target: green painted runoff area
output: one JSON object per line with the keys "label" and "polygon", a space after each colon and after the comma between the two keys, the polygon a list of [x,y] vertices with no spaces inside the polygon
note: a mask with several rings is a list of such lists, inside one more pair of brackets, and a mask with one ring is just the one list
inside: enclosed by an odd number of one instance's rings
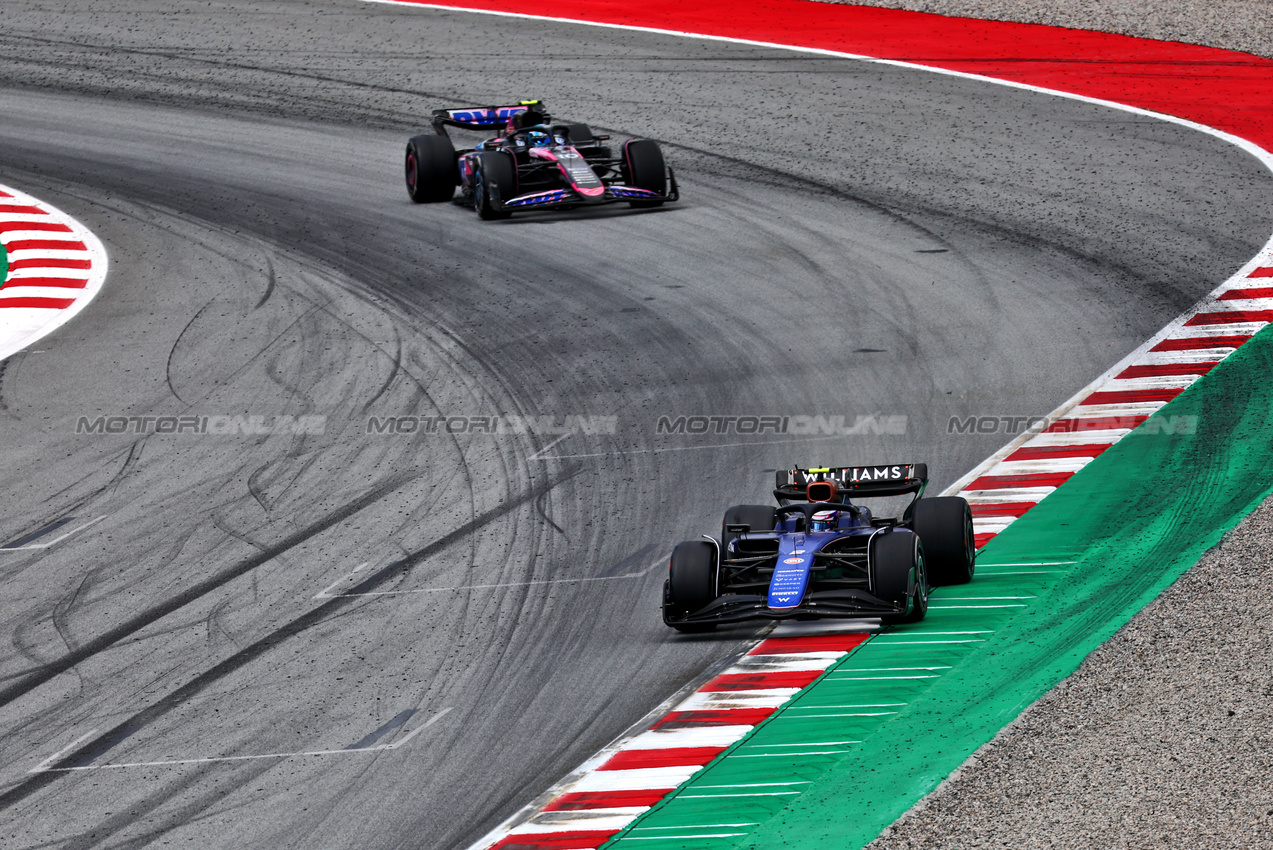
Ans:
{"label": "green painted runoff area", "polygon": [[976,577],[970,585],[936,589],[926,621],[873,636],[712,764],[608,842],[607,850],[694,848],[861,848],[931,790],[1023,710],[1077,668],[1084,658],[1190,567],[1273,490],[1273,334],[1266,329],[987,544],[979,555]]}
{"label": "green painted runoff area", "polygon": [[3,243],[0,243],[0,288],[7,282],[8,265],[7,260],[7,251]]}

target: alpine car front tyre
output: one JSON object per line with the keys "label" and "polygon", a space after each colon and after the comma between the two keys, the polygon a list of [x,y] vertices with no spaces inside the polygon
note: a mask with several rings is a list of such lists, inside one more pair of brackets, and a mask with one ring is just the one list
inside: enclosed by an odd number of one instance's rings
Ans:
{"label": "alpine car front tyre", "polygon": [[[631,139],[624,144],[623,175],[627,184],[632,187],[651,191],[661,195],[667,195],[667,180],[665,162],[660,148],[656,141],[645,139]],[[643,208],[657,207],[663,204],[662,199],[648,201],[630,201],[630,207]]]}
{"label": "alpine car front tyre", "polygon": [[715,627],[715,623],[681,623],[677,621],[701,609],[715,598],[717,565],[715,546],[706,541],[690,541],[677,544],[672,553],[665,599],[664,619],[667,624],[681,632],[698,632],[709,631]]}
{"label": "alpine car front tyre", "polygon": [[517,175],[516,166],[511,155],[501,151],[486,151],[476,154],[476,168],[473,177],[473,201],[474,209],[483,220],[495,220],[508,218],[512,212],[496,208],[493,203],[496,197],[503,201],[515,196],[517,189]]}
{"label": "alpine car front tyre", "polygon": [[966,500],[959,497],[936,497],[916,500],[913,509],[911,526],[923,542],[933,586],[964,584],[972,580],[975,569],[975,540],[971,509]]}
{"label": "alpine car front tyre", "polygon": [[433,203],[451,200],[458,182],[455,150],[449,138],[441,135],[421,135],[410,139],[407,146],[405,160],[405,179],[409,195],[414,203]]}

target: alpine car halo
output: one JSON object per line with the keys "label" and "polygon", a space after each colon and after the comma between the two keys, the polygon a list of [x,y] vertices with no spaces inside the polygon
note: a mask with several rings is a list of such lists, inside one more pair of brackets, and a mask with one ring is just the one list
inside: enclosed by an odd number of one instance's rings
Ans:
{"label": "alpine car halo", "polygon": [[[970,582],[974,574],[975,540],[969,503],[958,497],[921,498],[928,481],[925,463],[858,467],[831,467],[777,471],[774,495],[779,506],[739,505],[726,510],[719,541],[710,537],[678,544],[672,552],[662,609],[665,624],[684,632],[708,631],[718,624],[761,618],[880,617],[886,622],[917,622],[926,615],[930,587]],[[902,496],[914,494],[899,518],[880,518],[851,499]]]}
{"label": "alpine car halo", "polygon": [[[675,175],[665,165],[659,144],[646,138],[625,140],[618,156],[613,156],[608,136],[595,136],[585,123],[554,123],[541,101],[524,101],[516,105],[434,110],[432,123],[435,133],[416,136],[408,141],[405,159],[405,176],[408,193],[417,204],[452,200],[460,188],[458,202],[471,205],[483,220],[506,218],[516,210],[566,208],[623,202],[635,207],[656,207],[679,198]],[[470,147],[457,150],[447,128],[499,133]]]}

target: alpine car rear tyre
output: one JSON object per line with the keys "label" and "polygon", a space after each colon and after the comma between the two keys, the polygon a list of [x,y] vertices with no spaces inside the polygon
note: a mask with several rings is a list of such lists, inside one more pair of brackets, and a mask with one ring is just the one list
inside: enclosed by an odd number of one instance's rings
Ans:
{"label": "alpine car rear tyre", "polygon": [[883,618],[887,622],[915,622],[923,619],[927,610],[928,585],[921,542],[917,535],[905,530],[893,530],[875,536],[870,554],[871,572],[871,585],[874,595],[885,601],[905,608],[907,613]]}
{"label": "alpine car rear tyre", "polygon": [[716,597],[716,548],[708,541],[689,541],[678,544],[674,549],[671,558],[664,613],[665,621],[679,631],[688,632],[708,631],[715,627],[715,623],[697,624],[675,623],[676,619],[682,618],[702,608]]}
{"label": "alpine car rear tyre", "polygon": [[971,509],[965,499],[958,497],[935,497],[915,501],[910,525],[923,542],[930,580],[934,586],[965,584],[972,580],[975,568],[975,541]]}
{"label": "alpine car rear tyre", "polygon": [[724,515],[720,539],[722,558],[728,552],[730,543],[738,537],[739,533],[731,533],[726,530],[729,525],[747,524],[751,531],[760,532],[774,531],[776,524],[776,510],[773,506],[757,505],[740,505],[729,508]]}
{"label": "alpine car rear tyre", "polygon": [[[630,186],[655,192],[661,195],[667,195],[667,183],[665,163],[659,145],[654,140],[640,139],[632,139],[625,143],[624,148],[623,166],[625,181]],[[651,201],[633,201],[629,204],[636,209],[662,206],[663,200]]]}
{"label": "alpine car rear tyre", "polygon": [[476,168],[473,177],[473,205],[480,218],[484,220],[494,220],[507,218],[512,214],[508,210],[497,210],[491,203],[497,192],[499,200],[507,200],[515,196],[517,191],[517,174],[515,162],[510,154],[500,151],[484,151],[476,154]]}
{"label": "alpine car rear tyre", "polygon": [[405,176],[408,193],[414,203],[432,203],[451,200],[458,182],[455,150],[448,137],[440,135],[420,135],[409,140],[406,151],[405,164]]}

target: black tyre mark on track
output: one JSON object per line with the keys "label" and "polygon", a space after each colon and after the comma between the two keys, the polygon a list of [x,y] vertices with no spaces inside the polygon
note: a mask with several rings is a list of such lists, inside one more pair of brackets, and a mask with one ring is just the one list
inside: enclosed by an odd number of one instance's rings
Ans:
{"label": "black tyre mark on track", "polygon": [[[464,103],[454,97],[433,92],[362,82],[335,76],[296,71],[248,63],[228,61],[224,56],[205,58],[190,55],[180,50],[149,50],[125,47],[117,44],[96,44],[91,42],[58,40],[31,36],[9,36],[6,40],[16,42],[24,42],[46,48],[66,50],[70,49],[102,55],[126,55],[150,57],[218,68],[229,68],[277,75],[283,77],[346,85],[357,88],[381,92],[435,98],[453,103]],[[62,65],[56,60],[47,64],[57,66]]]}
{"label": "black tyre mark on track", "polygon": [[183,607],[361,512],[407,482],[409,477],[401,476],[390,480],[371,491],[285,539],[280,543],[151,607],[76,649],[30,673],[14,684],[0,690],[0,706],[7,705],[57,676]]}
{"label": "black tyre mark on track", "polygon": [[[56,844],[59,850],[87,850],[104,846],[106,840],[117,833],[137,826],[172,799],[172,788],[160,788],[147,796],[144,800],[132,804],[124,811],[111,815],[102,822],[67,840]],[[181,805],[174,814],[168,816],[167,823],[114,846],[116,850],[150,847],[163,835],[193,821],[209,808],[224,801],[224,791],[219,787],[201,793],[196,798]],[[235,782],[242,785],[254,780],[272,769],[277,765],[267,762],[244,762],[235,772]]]}
{"label": "black tyre mark on track", "polygon": [[[495,520],[537,499],[576,475],[582,469],[578,466],[566,469],[562,474],[531,489],[517,498],[481,514],[433,542],[387,565],[340,596],[332,598],[222,661],[157,702],[88,742],[50,766],[48,771],[36,774],[0,795],[0,809],[17,803],[66,775],[60,768],[84,766],[155,721],[197,696],[208,687],[360,600],[359,596],[370,592]],[[351,516],[402,484],[395,481],[381,487],[339,512],[342,520]],[[329,517],[320,524],[329,527],[339,521]],[[246,563],[258,564],[268,560],[257,557]],[[289,539],[292,546],[302,541]],[[239,565],[240,574],[247,571]]]}
{"label": "black tyre mark on track", "polygon": [[379,388],[373,393],[368,401],[362,405],[361,412],[365,414],[389,391],[398,376],[399,372],[404,371],[402,362],[403,356],[402,338],[396,326],[392,328],[393,334],[393,350],[392,354],[385,350],[384,346],[373,343],[381,352],[391,360],[391,367]]}
{"label": "black tyre mark on track", "polygon": [[173,362],[181,345],[182,341],[186,334],[200,318],[207,309],[216,301],[215,296],[195,312],[177,336],[169,350],[165,370],[166,382],[169,390],[177,400],[188,407],[190,403],[177,392],[173,382]]}
{"label": "black tyre mark on track", "polygon": [[545,502],[546,493],[536,499],[535,506],[537,512],[543,520],[559,533],[569,540],[570,538],[565,529],[558,525],[547,513]]}
{"label": "black tyre mark on track", "polygon": [[[921,224],[916,218],[923,216],[935,219],[952,221],[1003,237],[1028,248],[1052,250],[1089,268],[1113,270],[1129,279],[1152,283],[1153,279],[1143,268],[1114,260],[1053,239],[1044,238],[1002,221],[923,204],[910,199],[879,198],[849,191],[845,187],[787,171],[772,165],[758,163],[686,144],[660,141],[660,145],[669,150],[682,150],[737,170],[743,174],[758,175],[760,180],[772,186],[793,186],[839,200],[857,204],[903,225],[911,227],[943,248],[937,250],[962,256],[957,247],[931,227]],[[601,132],[625,134],[623,130],[597,127]]]}
{"label": "black tyre mark on track", "polygon": [[264,491],[260,484],[260,478],[272,465],[268,463],[263,465],[256,470],[248,477],[247,484],[249,493],[262,509],[267,517],[271,514],[272,507],[267,501]]}
{"label": "black tyre mark on track", "polygon": [[0,362],[0,413],[12,415],[4,398],[3,387],[5,376],[9,365],[20,358],[26,356],[25,352],[6,359]]}
{"label": "black tyre mark on track", "polygon": [[273,264],[268,255],[264,258],[267,265],[267,283],[266,288],[260,299],[253,309],[258,309],[265,305],[275,291],[276,283],[276,272]]}

